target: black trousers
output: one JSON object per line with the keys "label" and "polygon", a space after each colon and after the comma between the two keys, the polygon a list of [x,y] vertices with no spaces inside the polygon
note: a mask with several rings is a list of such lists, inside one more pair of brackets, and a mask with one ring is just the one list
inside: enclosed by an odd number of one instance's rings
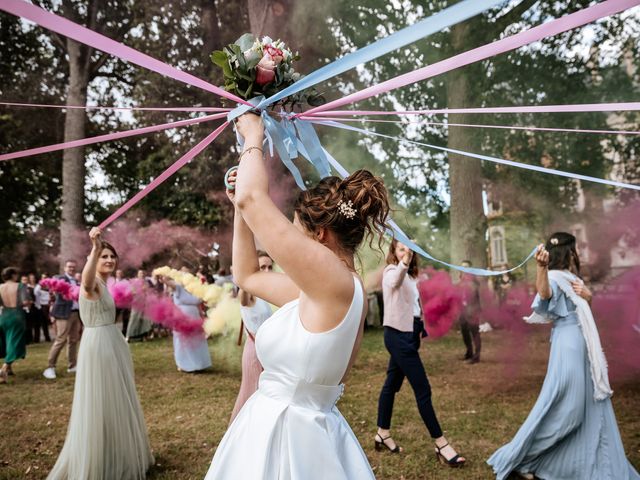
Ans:
{"label": "black trousers", "polygon": [[33,306],[31,306],[28,312],[25,312],[26,330],[25,334],[26,338],[26,343],[38,343],[40,340],[40,311]]}
{"label": "black trousers", "polygon": [[33,308],[34,314],[37,319],[37,325],[33,331],[33,341],[37,344],[40,340],[40,330],[42,330],[44,337],[47,342],[51,341],[49,330],[49,306],[44,306],[39,309],[37,308]]}
{"label": "black trousers", "polygon": [[472,320],[470,321],[463,317],[460,320],[461,331],[466,350],[465,358],[479,360],[481,351],[481,340],[478,322]]}
{"label": "black trousers", "polygon": [[420,344],[420,336],[423,329],[422,321],[414,320],[413,332],[402,332],[390,327],[384,327],[384,338],[385,346],[391,355],[387,371],[387,376],[379,397],[378,414],[378,427],[384,429],[390,429],[395,395],[400,389],[406,376],[414,392],[419,412],[432,438],[437,438],[443,435],[432,404],[431,395],[431,388],[421,359],[418,352]]}

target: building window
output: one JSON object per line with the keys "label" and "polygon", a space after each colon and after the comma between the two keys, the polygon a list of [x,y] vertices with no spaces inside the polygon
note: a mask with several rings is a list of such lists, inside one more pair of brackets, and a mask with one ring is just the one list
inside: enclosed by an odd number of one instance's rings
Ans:
{"label": "building window", "polygon": [[491,261],[492,266],[506,265],[508,263],[506,250],[505,233],[503,226],[490,227],[490,239]]}

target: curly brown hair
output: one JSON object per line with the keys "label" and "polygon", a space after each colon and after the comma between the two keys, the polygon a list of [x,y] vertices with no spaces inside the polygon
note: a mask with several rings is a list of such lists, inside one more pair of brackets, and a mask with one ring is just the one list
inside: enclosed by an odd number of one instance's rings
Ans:
{"label": "curly brown hair", "polygon": [[[366,235],[370,237],[370,246],[377,235],[382,242],[382,235],[387,228],[386,222],[389,211],[389,205],[387,191],[381,178],[375,176],[369,171],[362,169],[356,171],[344,179],[333,176],[324,178],[314,187],[300,193],[295,204],[294,210],[300,222],[307,230],[312,231],[320,227],[329,229],[336,235],[339,245],[345,252],[354,253],[362,242]],[[341,202],[350,202],[355,213],[351,218],[339,210],[339,203]]]}

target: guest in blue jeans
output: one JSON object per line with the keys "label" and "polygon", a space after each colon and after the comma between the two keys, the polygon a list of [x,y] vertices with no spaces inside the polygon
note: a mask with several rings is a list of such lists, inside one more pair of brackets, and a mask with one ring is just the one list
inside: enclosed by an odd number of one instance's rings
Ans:
{"label": "guest in blue jeans", "polygon": [[431,401],[431,388],[419,354],[421,335],[424,330],[417,286],[418,267],[416,258],[408,247],[394,239],[391,244],[387,258],[387,265],[383,273],[382,287],[384,302],[384,314],[383,321],[385,346],[390,354],[387,376],[379,397],[378,416],[378,429],[375,439],[376,450],[386,449],[393,453],[403,452],[390,435],[390,428],[395,395],[400,389],[406,376],[414,392],[419,412],[435,444],[436,456],[441,463],[453,467],[459,467],[465,464],[465,458],[459,455],[444,436]]}

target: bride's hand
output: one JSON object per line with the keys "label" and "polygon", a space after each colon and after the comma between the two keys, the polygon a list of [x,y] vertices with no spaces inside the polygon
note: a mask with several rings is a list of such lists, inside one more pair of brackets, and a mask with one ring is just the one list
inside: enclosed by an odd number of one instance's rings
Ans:
{"label": "bride's hand", "polygon": [[245,148],[248,146],[261,146],[262,144],[264,133],[264,128],[261,116],[251,113],[245,113],[236,120],[236,128],[238,132],[245,140]]}

